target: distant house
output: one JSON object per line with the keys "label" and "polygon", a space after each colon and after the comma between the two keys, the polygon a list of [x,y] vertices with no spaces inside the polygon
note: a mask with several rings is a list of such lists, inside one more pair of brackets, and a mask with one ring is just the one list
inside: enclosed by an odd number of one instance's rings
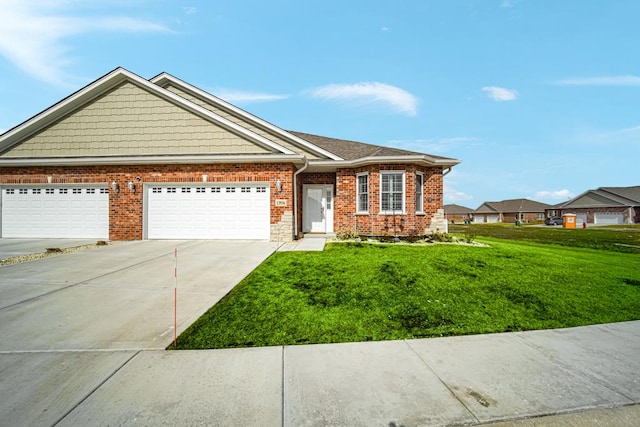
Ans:
{"label": "distant house", "polygon": [[448,204],[444,206],[444,211],[446,218],[448,222],[452,222],[457,221],[462,222],[473,219],[473,209],[463,206],[455,204]]}
{"label": "distant house", "polygon": [[495,202],[485,202],[481,205],[473,212],[474,218],[474,222],[479,223],[513,222],[517,221],[528,222],[543,221],[545,217],[545,210],[551,208],[550,205],[527,199],[513,199]]}
{"label": "distant house", "polygon": [[547,211],[548,216],[560,216],[567,213],[572,213],[577,215],[577,224],[587,223],[601,225],[628,224],[640,223],[640,186],[633,186],[629,187],[601,187],[594,190],[589,190],[566,202],[550,207]]}

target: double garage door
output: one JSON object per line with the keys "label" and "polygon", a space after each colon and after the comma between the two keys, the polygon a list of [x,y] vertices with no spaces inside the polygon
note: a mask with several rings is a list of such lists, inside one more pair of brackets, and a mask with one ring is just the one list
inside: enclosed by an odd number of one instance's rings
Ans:
{"label": "double garage door", "polygon": [[245,184],[235,185],[220,184],[219,185],[183,186],[160,185],[147,187],[146,202],[146,238],[153,239],[247,239],[268,240],[270,236],[270,202],[268,185]]}
{"label": "double garage door", "polygon": [[58,187],[3,187],[0,203],[1,214],[1,237],[29,238],[94,238],[107,239],[109,235],[109,196],[107,187],[91,187],[83,186],[59,188]]}
{"label": "double garage door", "polygon": [[604,212],[598,212],[594,214],[594,223],[600,225],[613,225],[624,224],[624,213]]}
{"label": "double garage door", "polygon": [[[269,187],[265,184],[232,184],[194,186],[162,185],[145,187],[144,213],[145,237],[151,239],[245,239],[268,240],[270,236],[270,208]],[[109,239],[109,188],[105,187],[26,187],[2,187],[0,205],[1,215],[0,236],[19,238],[86,238]]]}

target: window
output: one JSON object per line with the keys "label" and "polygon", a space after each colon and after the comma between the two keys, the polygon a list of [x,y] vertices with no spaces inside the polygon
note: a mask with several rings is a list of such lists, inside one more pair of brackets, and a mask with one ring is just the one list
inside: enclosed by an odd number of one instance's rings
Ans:
{"label": "window", "polygon": [[219,193],[221,192],[221,188],[219,187],[212,187],[211,189],[211,193]]}
{"label": "window", "polygon": [[88,188],[90,189],[86,189],[86,194],[95,194],[95,189],[93,188]]}
{"label": "window", "polygon": [[361,174],[357,174],[357,213],[367,213],[369,209],[369,200],[368,178],[369,178],[367,173],[363,173]]}
{"label": "window", "polygon": [[226,187],[225,190],[226,193],[235,193],[236,189],[235,187]]}
{"label": "window", "polygon": [[32,192],[32,194],[41,194],[41,189],[33,189]]}
{"label": "window", "polygon": [[536,214],[537,220],[544,220],[544,214],[542,213],[538,213]]}
{"label": "window", "polygon": [[416,213],[423,213],[424,211],[423,195],[424,183],[424,174],[420,172],[416,172],[415,195],[416,209]]}
{"label": "window", "polygon": [[205,193],[206,191],[207,190],[203,187],[197,187],[196,189],[196,193]]}
{"label": "window", "polygon": [[390,214],[397,213],[404,213],[404,172],[392,171],[383,171],[381,174],[381,212]]}
{"label": "window", "polygon": [[265,187],[257,187],[256,190],[257,193],[266,193],[267,188]]}
{"label": "window", "polygon": [[250,187],[241,187],[241,192],[244,193],[250,193],[251,189]]}
{"label": "window", "polygon": [[19,194],[28,194],[28,189],[22,188],[20,189],[19,190]]}

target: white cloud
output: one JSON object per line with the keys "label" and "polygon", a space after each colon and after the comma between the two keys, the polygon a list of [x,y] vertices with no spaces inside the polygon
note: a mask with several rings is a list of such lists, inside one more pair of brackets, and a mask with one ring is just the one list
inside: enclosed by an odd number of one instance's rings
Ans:
{"label": "white cloud", "polygon": [[640,77],[632,75],[624,75],[620,76],[608,76],[594,77],[572,78],[564,79],[556,81],[555,83],[561,85],[588,86],[640,86]]}
{"label": "white cloud", "polygon": [[381,31],[386,32],[390,31],[391,29],[389,27],[385,26],[381,28]]}
{"label": "white cloud", "polygon": [[193,6],[189,6],[187,7],[183,7],[183,9],[184,13],[188,15],[197,13],[197,8]]}
{"label": "white cloud", "polygon": [[546,190],[536,192],[534,199],[553,200],[565,201],[574,198],[576,195],[569,190],[565,189],[561,190],[545,191]]}
{"label": "white cloud", "polygon": [[308,91],[311,96],[322,99],[340,100],[362,104],[383,104],[389,106],[396,112],[402,113],[414,117],[417,113],[417,107],[418,101],[416,97],[410,93],[397,87],[378,82],[362,82],[353,84],[331,84],[315,88]]}
{"label": "white cloud", "polygon": [[461,191],[451,188],[445,188],[444,193],[444,199],[445,203],[452,203],[468,201],[473,200],[473,196],[467,194]]}
{"label": "white cloud", "polygon": [[275,94],[271,94],[256,92],[236,91],[232,90],[220,89],[212,92],[216,96],[228,102],[232,103],[236,102],[243,103],[249,103],[262,102],[275,101],[289,98],[289,95]]}
{"label": "white cloud", "polygon": [[71,48],[67,41],[77,35],[98,31],[137,32],[171,32],[168,28],[156,23],[125,16],[98,17],[84,16],[80,17],[64,14],[62,10],[81,2],[67,1],[54,2],[37,0],[32,1],[12,0],[3,0],[0,22],[0,54],[16,66],[35,78],[54,85],[67,86],[72,77],[66,70],[73,60],[69,53]]}
{"label": "white cloud", "polygon": [[482,88],[482,91],[487,93],[493,100],[498,102],[505,101],[511,101],[517,99],[517,91],[515,90],[494,86],[486,86]]}
{"label": "white cloud", "polygon": [[463,146],[471,146],[476,145],[480,142],[477,138],[471,137],[449,137],[451,138],[429,139],[405,140],[391,140],[386,143],[392,146],[398,148],[414,151],[430,153],[441,153]]}

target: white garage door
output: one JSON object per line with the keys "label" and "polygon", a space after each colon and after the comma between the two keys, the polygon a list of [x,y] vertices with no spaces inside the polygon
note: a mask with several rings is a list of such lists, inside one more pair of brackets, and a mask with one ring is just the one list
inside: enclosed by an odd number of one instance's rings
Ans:
{"label": "white garage door", "polygon": [[475,215],[474,218],[474,222],[479,223],[483,223],[484,221],[484,215]]}
{"label": "white garage door", "polygon": [[587,222],[587,214],[585,213],[579,213],[577,214],[576,215],[576,222],[577,226],[582,226],[582,224]]}
{"label": "white garage door", "polygon": [[207,186],[148,186],[147,191],[147,239],[234,239],[266,240],[270,238],[270,202],[268,185],[245,184],[235,185],[222,184]]}
{"label": "white garage door", "polygon": [[488,215],[487,218],[487,222],[490,223],[497,223],[499,218],[499,216],[497,215]]}
{"label": "white garage door", "polygon": [[604,212],[600,213],[594,213],[594,223],[601,225],[611,225],[624,224],[624,213],[617,213]]}
{"label": "white garage door", "polygon": [[48,187],[29,187],[3,188],[1,206],[2,214],[1,233],[2,237],[26,238],[96,238],[107,239],[109,235],[109,201],[108,188],[85,187],[79,186],[62,188]]}

